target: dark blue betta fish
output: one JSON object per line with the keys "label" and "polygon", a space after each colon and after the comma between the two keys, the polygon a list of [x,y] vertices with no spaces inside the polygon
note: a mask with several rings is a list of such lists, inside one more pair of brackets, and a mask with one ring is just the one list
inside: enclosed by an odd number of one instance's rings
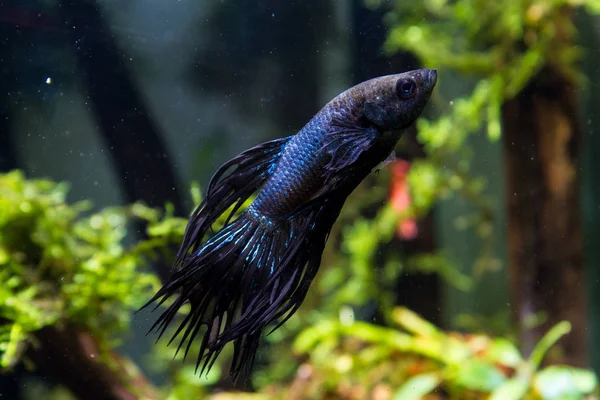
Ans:
{"label": "dark blue betta fish", "polygon": [[[159,299],[159,304],[174,296],[174,301],[160,316],[151,329],[163,334],[183,304],[189,302],[192,308],[178,327],[171,341],[181,336],[178,350],[185,345],[187,354],[194,337],[202,331],[202,339],[196,367],[203,363],[202,371],[210,369],[227,342],[235,343],[230,375],[235,380],[242,371],[249,372],[253,363],[262,331],[269,325],[281,326],[301,305],[318,270],[326,241],[347,197],[368,174],[392,152],[404,129],[410,126],[422,112],[436,83],[437,73],[435,69],[422,69],[399,74],[375,78],[348,89],[330,102],[297,134],[261,144],[243,152],[220,167],[210,181],[205,198],[190,218],[176,262],[176,270],[168,281],[144,307]],[[223,228],[203,243],[203,239],[219,216],[231,208],[231,212]],[[236,219],[230,220],[247,199],[256,193],[255,199]]]}

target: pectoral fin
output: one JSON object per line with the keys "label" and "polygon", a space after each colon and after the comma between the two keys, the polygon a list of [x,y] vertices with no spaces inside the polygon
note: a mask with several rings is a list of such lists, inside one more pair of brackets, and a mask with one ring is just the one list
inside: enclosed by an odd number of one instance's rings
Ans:
{"label": "pectoral fin", "polygon": [[328,133],[326,137],[326,141],[321,151],[326,152],[330,157],[330,161],[326,166],[327,174],[334,175],[356,163],[360,156],[371,147],[379,134],[377,130],[371,127],[365,128],[340,121],[334,121],[334,127],[339,128]]}

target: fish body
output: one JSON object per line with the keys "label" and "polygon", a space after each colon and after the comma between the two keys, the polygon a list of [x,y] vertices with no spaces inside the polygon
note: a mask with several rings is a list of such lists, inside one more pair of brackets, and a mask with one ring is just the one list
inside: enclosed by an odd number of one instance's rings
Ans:
{"label": "fish body", "polygon": [[[275,329],[285,322],[300,306],[319,267],[323,250],[331,229],[347,197],[369,173],[392,152],[403,131],[419,117],[437,81],[437,70],[422,69],[373,79],[350,88],[329,102],[295,135],[264,143],[243,152],[219,168],[208,185],[206,197],[190,218],[177,258],[173,275],[147,304],[175,299],[151,327],[162,335],[182,305],[189,302],[191,310],[179,325],[172,339],[180,338],[178,350],[185,346],[186,355],[195,336],[203,336],[196,366],[202,365],[202,371],[209,370],[226,343],[233,342],[235,346],[230,375],[235,379],[242,371],[251,369],[262,331],[269,325],[275,325]],[[204,242],[204,237],[218,217],[233,206],[233,210],[222,229]],[[255,194],[255,200],[232,221],[234,214],[249,197]]]}

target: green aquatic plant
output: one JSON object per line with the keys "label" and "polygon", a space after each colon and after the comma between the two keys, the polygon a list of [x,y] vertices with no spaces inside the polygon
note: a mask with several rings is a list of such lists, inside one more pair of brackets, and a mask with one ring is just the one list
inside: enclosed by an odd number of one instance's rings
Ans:
{"label": "green aquatic plant", "polygon": [[[172,217],[169,206],[165,213],[137,204],[91,212],[92,205],[87,200],[71,204],[67,201],[68,185],[43,179],[27,180],[19,170],[0,175],[0,368],[7,371],[21,361],[51,376],[62,368],[89,368],[89,373],[103,376],[100,389],[113,392],[129,391],[143,398],[155,398],[156,390],[142,378],[139,370],[128,360],[113,351],[130,327],[131,316],[159,286],[158,277],[146,267],[159,256],[166,256],[173,244],[181,239],[186,220]],[[127,246],[126,239],[132,239],[131,223],[136,220],[147,222],[149,238]],[[69,376],[57,376],[58,381],[70,385]]]}
{"label": "green aquatic plant", "polygon": [[44,180],[26,180],[19,171],[0,175],[0,322],[0,365],[5,368],[14,365],[26,348],[31,334],[45,327],[68,320],[74,324],[85,326],[96,332],[112,332],[111,339],[127,328],[130,322],[129,311],[141,305],[140,301],[158,285],[158,279],[149,271],[142,271],[140,267],[147,262],[141,247],[127,252],[122,242],[127,232],[126,222],[131,216],[153,217],[153,212],[141,205],[121,208],[111,208],[86,216],[82,215],[91,207],[90,202],[66,203],[67,185]]}
{"label": "green aquatic plant", "polygon": [[[541,339],[529,357],[524,357],[510,340],[485,335],[444,332],[408,309],[399,307],[393,310],[391,316],[394,326],[384,327],[364,322],[343,320],[326,320],[304,330],[294,341],[293,350],[297,355],[305,357],[305,361],[299,368],[294,382],[286,387],[271,385],[264,388],[262,394],[247,398],[266,399],[317,399],[338,398],[353,399],[374,398],[399,400],[438,399],[490,399],[495,400],[542,399],[572,399],[595,398],[598,392],[597,378],[591,371],[561,365],[540,368],[543,357],[558,340],[570,331],[570,324],[566,322],[557,324]],[[221,399],[234,398],[222,395]]]}
{"label": "green aquatic plant", "polygon": [[[435,121],[424,119],[418,120],[419,138],[430,153],[459,155],[467,137],[484,127],[490,139],[497,141],[501,134],[501,105],[519,93],[543,67],[551,66],[576,81],[582,82],[585,78],[578,72],[577,63],[581,57],[581,50],[571,45],[576,33],[570,14],[572,7],[583,7],[591,13],[600,14],[600,2],[596,0],[518,1],[507,0],[492,2],[467,0],[453,1],[440,0],[409,4],[398,0],[386,16],[386,21],[391,28],[384,47],[389,54],[401,49],[413,52],[424,64],[440,66],[448,75],[448,79],[452,80],[452,73],[462,74],[477,80],[470,95],[444,104],[438,101],[438,106],[445,106],[444,114]],[[378,5],[379,1],[369,1],[373,5]]]}

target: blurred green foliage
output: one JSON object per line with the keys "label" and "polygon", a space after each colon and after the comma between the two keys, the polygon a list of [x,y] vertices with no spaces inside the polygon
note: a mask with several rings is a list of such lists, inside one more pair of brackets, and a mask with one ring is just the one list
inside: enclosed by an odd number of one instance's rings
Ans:
{"label": "blurred green foliage", "polygon": [[[571,20],[572,7],[581,6],[593,13],[600,13],[600,0],[560,0],[550,1],[528,0],[524,1],[504,0],[492,2],[476,0],[463,0],[457,1],[435,0],[414,4],[401,1],[394,2],[395,6],[386,16],[388,25],[392,26],[385,47],[390,53],[403,49],[412,52],[420,58],[425,65],[443,68],[443,74],[460,73],[478,80],[470,96],[453,101],[445,114],[434,122],[422,118],[418,122],[420,139],[430,154],[460,155],[466,138],[484,126],[491,140],[497,140],[501,134],[500,108],[503,102],[516,96],[542,68],[549,66],[562,72],[565,76],[582,81],[583,77],[578,73],[577,64],[581,54],[579,47],[573,46],[576,30]],[[370,0],[371,5],[377,5],[378,1]]]}
{"label": "blurred green foliage", "polygon": [[[567,366],[553,366],[540,369],[542,359],[551,346],[571,330],[567,322],[559,323],[541,339],[530,357],[524,358],[513,343],[505,339],[473,334],[445,333],[406,308],[395,308],[390,316],[394,326],[384,327],[362,322],[339,320],[325,320],[307,329],[294,340],[293,349],[296,354],[309,356],[306,362],[299,368],[293,383],[286,387],[267,385],[260,394],[247,399],[361,399],[368,398],[401,400],[436,399],[467,399],[486,398],[495,400],[544,399],[582,399],[586,396],[592,396],[597,390],[597,378],[592,372]],[[238,397],[234,394],[213,397],[222,400]]]}
{"label": "blurred green foliage", "polygon": [[115,345],[114,339],[130,325],[130,310],[136,309],[159,284],[154,274],[141,268],[148,262],[149,246],[145,243],[126,251],[122,243],[127,231],[126,224],[129,217],[155,218],[155,212],[139,204],[128,207],[107,209],[87,216],[82,215],[91,207],[90,202],[80,202],[70,205],[66,203],[67,185],[44,180],[26,180],[19,171],[0,175],[0,366],[6,368],[17,362],[31,334],[50,324],[59,324],[65,320],[84,326],[97,333],[110,333],[110,345]]}

